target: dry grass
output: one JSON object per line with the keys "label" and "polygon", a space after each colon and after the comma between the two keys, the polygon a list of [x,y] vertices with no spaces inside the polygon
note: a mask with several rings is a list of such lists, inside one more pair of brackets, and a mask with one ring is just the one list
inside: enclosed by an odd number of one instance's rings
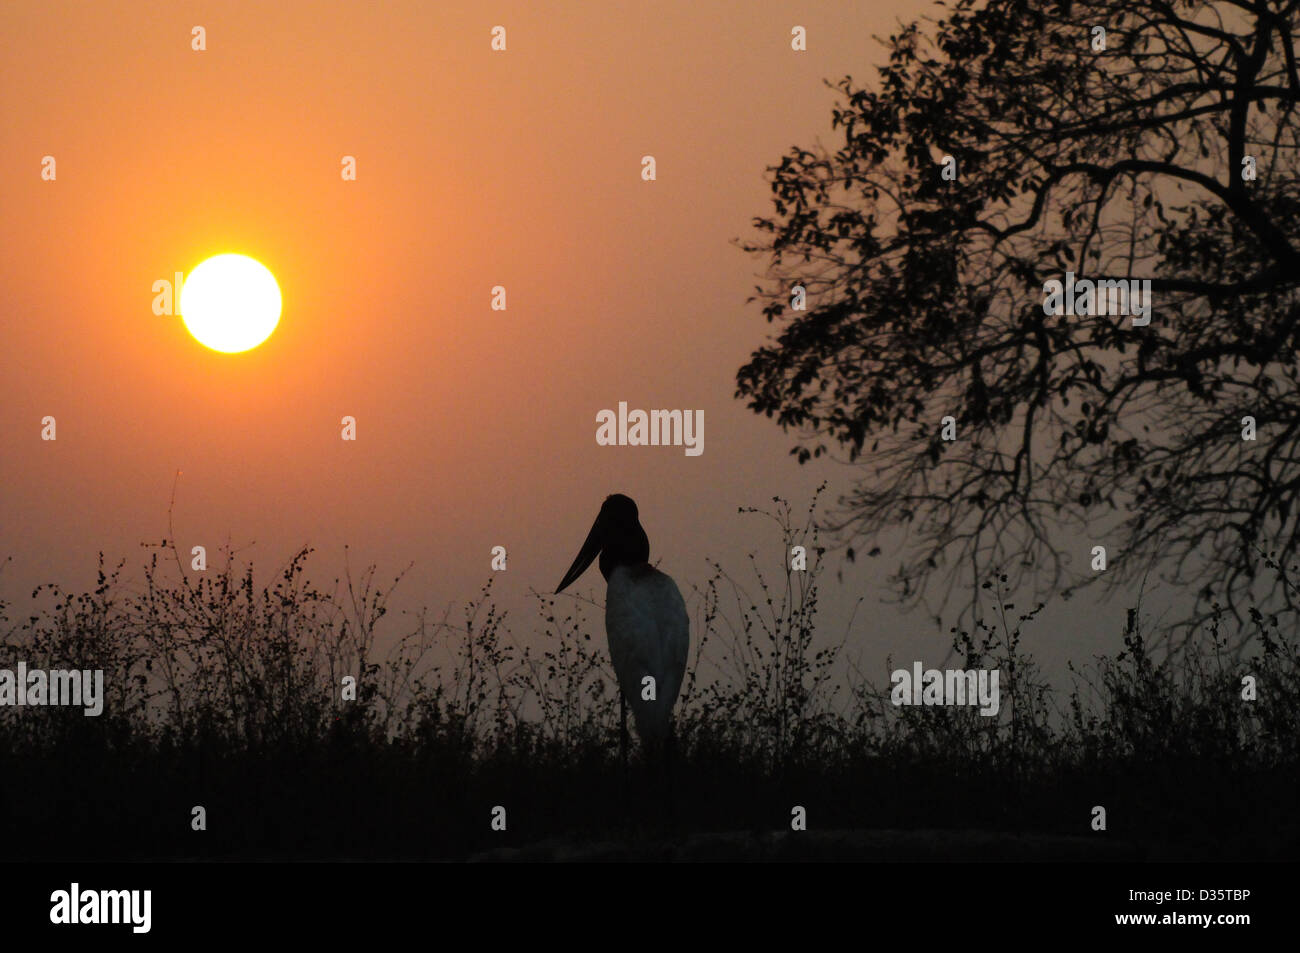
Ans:
{"label": "dry grass", "polygon": [[[485,849],[557,838],[578,841],[781,830],[799,803],[818,830],[943,828],[1087,836],[1092,804],[1107,806],[1109,835],[1168,856],[1249,857],[1295,851],[1297,831],[1288,799],[1297,786],[1300,650],[1293,626],[1258,612],[1231,639],[1220,616],[1175,659],[1154,657],[1132,611],[1120,654],[1078,667],[1073,690],[1063,697],[1042,682],[1026,645],[1039,607],[1018,613],[1001,577],[985,584],[986,619],[952,635],[964,667],[1000,669],[1003,702],[997,719],[947,707],[898,708],[843,656],[847,633],[827,638],[816,627],[822,549],[810,508],[800,520],[778,499],[771,510],[741,510],[771,520],[780,542],[754,557],[743,585],[720,566],[697,592],[693,655],[677,711],[678,752],[671,831],[654,803],[659,790],[637,766],[625,778],[617,761],[617,699],[597,612],[580,600],[538,594],[538,629],[522,643],[495,607],[489,582],[458,618],[420,616],[389,653],[375,653],[393,586],[379,586],[373,567],[320,590],[307,577],[308,549],[296,554],[267,585],[233,562],[201,576],[186,573],[171,542],[152,547],[140,586],[125,585],[121,565],[101,568],[94,590],[75,594],[43,585],[20,620],[1,604],[0,667],[104,669],[107,698],[103,716],[86,719],[79,709],[10,708],[0,711],[0,773],[22,781],[0,786],[0,839],[7,857],[460,857]],[[489,810],[500,803],[510,811],[506,834],[489,831]],[[792,545],[807,547],[808,572],[787,569]],[[206,806],[210,829],[190,832],[190,807]],[[1258,700],[1241,701],[1241,678],[1256,678]],[[345,675],[358,677],[356,701],[340,699]]]}

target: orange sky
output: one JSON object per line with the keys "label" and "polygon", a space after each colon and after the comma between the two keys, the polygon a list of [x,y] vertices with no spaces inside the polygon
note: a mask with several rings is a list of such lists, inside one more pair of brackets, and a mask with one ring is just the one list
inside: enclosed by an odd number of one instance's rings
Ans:
{"label": "orange sky", "polygon": [[[849,3],[534,4],[356,3],[7,3],[0,11],[0,207],[3,211],[0,372],[0,554],[14,557],[0,584],[10,597],[40,582],[89,583],[98,550],[140,565],[138,542],[163,538],[174,470],[183,469],[176,506],[177,543],[217,549],[229,535],[268,574],[304,542],[318,546],[317,568],[332,575],[348,542],[356,565],[375,561],[386,578],[414,560],[404,604],[463,602],[487,579],[491,546],[507,546],[510,566],[494,583],[505,602],[526,612],[526,591],[555,586],[608,492],[623,491],[638,501],[656,560],[688,590],[706,578],[705,555],[744,575],[743,552],[772,538],[735,511],[783,493],[801,507],[821,477],[844,490],[853,471],[832,464],[798,467],[788,455],[791,439],[733,399],[735,372],[769,331],[756,305],[744,305],[762,264],[731,244],[772,208],[762,170],[793,144],[834,143],[826,78],[864,78],[883,55],[873,39],[928,8],[911,0]],[[153,315],[151,284],[223,250],[253,255],[276,273],[285,301],[280,327],[263,347],[233,357],[203,349],[177,319]],[[622,401],[635,408],[702,408],[706,449],[597,447],[595,414]],[[861,644],[902,651],[932,626],[874,610]],[[827,596],[832,616],[884,578],[876,564]],[[489,29],[506,25],[509,52],[490,52]],[[809,52],[789,50],[793,24],[808,28]],[[358,418],[358,442],[339,440],[342,415]],[[491,286],[507,287],[509,311],[489,310]],[[58,418],[58,442],[39,441],[43,415]],[[641,155],[657,157],[658,181],[640,181]],[[341,156],[357,156],[358,181],[340,180]],[[40,158],[57,158],[57,183],[40,181]],[[193,25],[207,28],[207,51],[190,50]],[[593,569],[577,591],[602,589]]]}

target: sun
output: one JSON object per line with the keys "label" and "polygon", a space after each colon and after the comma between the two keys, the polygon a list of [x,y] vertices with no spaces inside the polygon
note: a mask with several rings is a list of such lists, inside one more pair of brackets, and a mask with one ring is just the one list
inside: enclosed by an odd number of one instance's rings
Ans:
{"label": "sun", "polygon": [[278,285],[272,273],[258,261],[240,254],[221,254],[203,261],[185,279],[180,300],[180,313],[190,334],[207,348],[230,354],[245,351],[262,344],[275,329],[279,321],[282,301]]}

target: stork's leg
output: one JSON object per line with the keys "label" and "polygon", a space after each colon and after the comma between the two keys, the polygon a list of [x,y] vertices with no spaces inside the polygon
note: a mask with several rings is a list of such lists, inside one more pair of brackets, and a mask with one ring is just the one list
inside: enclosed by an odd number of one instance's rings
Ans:
{"label": "stork's leg", "polygon": [[666,820],[671,825],[675,819],[675,807],[673,793],[673,765],[675,758],[675,733],[673,723],[670,719],[667,733],[663,741],[662,756],[663,798]]}
{"label": "stork's leg", "polygon": [[670,720],[664,746],[664,777],[670,793],[673,770],[673,763],[675,759],[675,730],[672,722]]}
{"label": "stork's leg", "polygon": [[626,697],[620,687],[620,759],[625,776],[627,771],[629,739],[627,724],[627,708]]}

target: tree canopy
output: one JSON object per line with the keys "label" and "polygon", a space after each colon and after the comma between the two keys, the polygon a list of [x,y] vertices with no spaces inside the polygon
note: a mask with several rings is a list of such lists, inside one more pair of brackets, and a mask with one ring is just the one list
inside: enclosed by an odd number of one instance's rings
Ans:
{"label": "tree canopy", "polygon": [[[738,396],[796,436],[799,459],[842,453],[861,467],[836,523],[851,548],[871,544],[892,527],[906,526],[908,543],[894,578],[904,599],[921,600],[996,569],[1033,582],[1040,592],[1097,578],[1119,583],[1155,570],[1168,581],[1234,605],[1264,582],[1256,567],[1263,553],[1278,563],[1264,597],[1291,601],[1286,568],[1300,543],[1300,512],[1290,504],[1300,478],[1300,394],[1297,389],[1300,186],[1297,182],[1297,0],[1182,2],[1178,0],[956,0],[938,19],[907,25],[887,41],[888,61],[867,89],[842,78],[832,120],[839,148],[792,148],[770,172],[776,214],[754,220],[761,238],[743,246],[767,259],[767,275],[756,296],[776,331],[737,374]],[[1150,280],[1149,324],[1131,315],[1047,313],[1045,288],[1071,273],[1079,280]],[[1090,572],[1090,552],[1105,545],[1112,564],[1104,574]],[[806,309],[792,309],[796,285],[807,292]]]}

